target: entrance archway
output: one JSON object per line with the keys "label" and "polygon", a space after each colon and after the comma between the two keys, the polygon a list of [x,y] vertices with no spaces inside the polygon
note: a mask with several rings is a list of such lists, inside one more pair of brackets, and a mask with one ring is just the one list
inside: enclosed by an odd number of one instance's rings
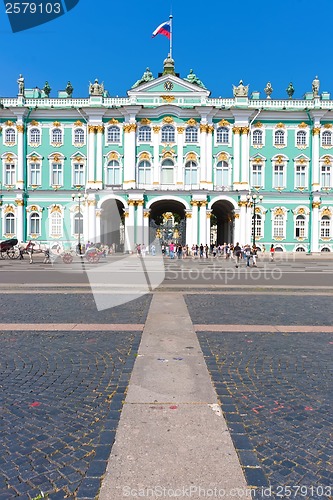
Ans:
{"label": "entrance archway", "polygon": [[106,244],[112,248],[114,252],[124,252],[125,242],[125,219],[124,212],[125,206],[120,200],[110,199],[102,202],[101,208],[103,209],[101,217],[101,243]]}
{"label": "entrance archway", "polygon": [[234,235],[234,207],[232,203],[227,200],[219,200],[214,202],[211,207],[212,211],[211,222],[211,243],[219,245],[225,243],[233,243]]}
{"label": "entrance archway", "polygon": [[179,201],[167,199],[157,200],[150,205],[150,231],[152,239],[158,237],[162,245],[167,245],[173,242],[177,244],[185,245],[186,241],[186,227],[185,206]]}

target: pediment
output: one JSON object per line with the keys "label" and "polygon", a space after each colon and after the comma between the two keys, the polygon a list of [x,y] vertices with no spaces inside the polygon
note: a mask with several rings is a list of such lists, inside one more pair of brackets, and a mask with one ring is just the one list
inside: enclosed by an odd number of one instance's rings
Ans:
{"label": "pediment", "polygon": [[134,96],[139,97],[168,96],[175,97],[175,98],[184,96],[188,97],[192,94],[193,97],[197,96],[199,97],[203,96],[208,97],[211,92],[199,86],[199,85],[188,82],[174,75],[164,75],[146,83],[142,83],[137,87],[128,91],[127,93],[129,97]]}

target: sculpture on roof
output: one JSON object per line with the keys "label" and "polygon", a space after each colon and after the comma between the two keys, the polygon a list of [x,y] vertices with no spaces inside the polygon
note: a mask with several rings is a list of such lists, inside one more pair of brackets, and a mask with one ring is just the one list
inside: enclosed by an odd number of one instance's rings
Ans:
{"label": "sculpture on roof", "polygon": [[68,95],[68,97],[72,97],[73,92],[74,90],[72,86],[70,81],[69,80],[65,89],[65,90]]}
{"label": "sculpture on roof", "polygon": [[154,80],[153,74],[152,73],[149,68],[150,67],[147,67],[141,78],[131,87],[134,88],[135,88],[144,83]]}
{"label": "sculpture on roof", "polygon": [[264,90],[265,94],[266,92],[267,99],[271,99],[271,95],[273,91],[273,90],[272,86],[270,82],[267,82],[267,84]]}
{"label": "sculpture on roof", "polygon": [[318,97],[319,93],[319,90],[320,82],[318,78],[318,76],[316,76],[312,83],[313,98],[314,97]]}
{"label": "sculpture on roof", "polygon": [[184,80],[189,82],[189,83],[197,85],[204,89],[206,89],[205,85],[204,85],[198,77],[194,74],[193,69],[190,69],[190,72]]}
{"label": "sculpture on roof", "polygon": [[51,88],[48,82],[49,81],[46,81],[43,89],[44,93],[47,96],[45,97],[49,97],[51,90]]}
{"label": "sculpture on roof", "polygon": [[245,86],[244,87],[243,82],[241,79],[238,86],[233,85],[233,93],[234,97],[247,97],[248,95],[248,93],[249,85]]}
{"label": "sculpture on roof", "polygon": [[102,96],[104,92],[104,85],[102,82],[101,85],[98,81],[98,79],[95,79],[94,84],[90,83],[89,88],[89,95],[94,96]]}
{"label": "sculpture on roof", "polygon": [[292,82],[290,82],[286,90],[287,93],[290,100],[292,98],[295,90],[294,89]]}
{"label": "sculpture on roof", "polygon": [[21,73],[17,81],[18,85],[18,95],[24,95],[24,87],[25,89],[24,82],[24,78]]}

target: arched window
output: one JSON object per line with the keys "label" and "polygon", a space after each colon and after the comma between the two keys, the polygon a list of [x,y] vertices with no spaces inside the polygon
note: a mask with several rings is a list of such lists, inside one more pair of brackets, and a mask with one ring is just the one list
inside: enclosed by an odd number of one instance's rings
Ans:
{"label": "arched window", "polygon": [[187,161],[185,164],[185,185],[188,186],[197,185],[198,183],[198,166],[196,162],[192,161]]}
{"label": "arched window", "polygon": [[151,164],[148,160],[144,160],[139,162],[138,167],[138,183],[141,184],[146,184],[150,185],[152,180],[151,177]]}
{"label": "arched window", "polygon": [[141,142],[151,142],[151,128],[148,126],[141,126],[139,129],[138,136],[138,140]]}
{"label": "arched window", "polygon": [[61,214],[58,212],[53,212],[50,217],[50,236],[53,237],[60,237],[62,236],[63,228],[63,220]]}
{"label": "arched window", "polygon": [[77,212],[74,217],[74,235],[82,235],[83,233],[83,215],[81,212]]}
{"label": "arched window", "polygon": [[37,128],[31,128],[30,131],[30,143],[37,144],[39,145],[41,141],[41,133],[39,129]]}
{"label": "arched window", "polygon": [[120,128],[117,126],[109,126],[107,130],[107,142],[110,143],[119,143],[120,141]]}
{"label": "arched window", "polygon": [[[253,238],[254,230],[254,219],[255,221],[255,236],[259,238],[260,237],[262,237],[262,219],[261,215],[257,214],[255,214],[252,218],[252,236]],[[254,218],[255,216],[255,220]]]}
{"label": "arched window", "polygon": [[16,136],[15,129],[11,128],[7,128],[5,132],[5,142],[8,143],[15,143],[16,139]]}
{"label": "arched window", "polygon": [[253,145],[263,145],[263,132],[260,130],[254,130],[252,135]]}
{"label": "arched window", "polygon": [[36,235],[40,235],[40,215],[37,213],[35,212],[31,214],[30,219],[30,234]]}
{"label": "arched window", "polygon": [[306,145],[306,135],[307,135],[305,131],[298,131],[296,135],[296,143],[298,146],[302,146]]}
{"label": "arched window", "polygon": [[331,165],[328,165],[324,164],[322,165],[321,166],[321,187],[324,188],[330,188],[332,185],[332,177],[331,172],[332,174]]}
{"label": "arched window", "polygon": [[331,218],[328,216],[324,216],[321,218],[320,227],[320,234],[321,238],[330,238],[331,236]]}
{"label": "arched window", "polygon": [[186,129],[185,134],[185,142],[190,143],[194,143],[198,142],[198,131],[196,127],[192,126],[188,126]]}
{"label": "arched window", "polygon": [[174,142],[175,142],[175,130],[173,126],[169,125],[166,125],[162,127],[161,132],[161,142],[169,143]]}
{"label": "arched window", "polygon": [[230,185],[229,166],[227,162],[225,161],[219,161],[216,166],[215,173],[215,186],[225,187]]}
{"label": "arched window", "polygon": [[332,133],[329,131],[324,131],[322,134],[322,146],[332,146]]}
{"label": "arched window", "polygon": [[109,185],[120,185],[121,183],[121,174],[120,176],[121,171],[119,162],[116,160],[112,160],[108,162],[106,170],[106,184]]}
{"label": "arched window", "polygon": [[298,238],[304,238],[305,236],[305,226],[306,220],[305,216],[301,215],[299,215],[296,217],[295,226],[295,237]]}
{"label": "arched window", "polygon": [[284,238],[284,216],[282,215],[275,215],[273,221],[273,237],[280,237]]}
{"label": "arched window", "polygon": [[79,144],[83,144],[85,139],[85,137],[84,130],[81,128],[76,128],[74,132],[74,143]]}
{"label": "arched window", "polygon": [[170,159],[166,159],[162,161],[161,170],[161,184],[168,184],[166,185],[174,184],[174,164],[172,160]]}
{"label": "arched window", "polygon": [[229,129],[225,127],[218,127],[216,131],[216,141],[217,143],[228,144],[229,140]]}
{"label": "arched window", "polygon": [[15,234],[15,217],[13,213],[7,213],[5,217],[5,233],[7,234],[11,234],[11,235]]}
{"label": "arched window", "polygon": [[279,130],[275,132],[274,137],[274,144],[277,145],[285,145],[285,132],[281,130]]}
{"label": "arched window", "polygon": [[52,138],[51,142],[57,144],[61,144],[62,142],[62,130],[58,128],[56,128],[52,130]]}

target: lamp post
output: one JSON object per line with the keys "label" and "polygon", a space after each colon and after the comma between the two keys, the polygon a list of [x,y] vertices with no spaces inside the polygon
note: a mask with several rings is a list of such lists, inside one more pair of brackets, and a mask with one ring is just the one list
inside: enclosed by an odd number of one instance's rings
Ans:
{"label": "lamp post", "polygon": [[247,197],[247,199],[250,205],[252,202],[253,208],[253,247],[257,246],[256,245],[256,207],[258,203],[259,201],[259,203],[263,200],[263,196],[262,195],[258,196],[256,194],[250,195],[252,194],[248,194]]}
{"label": "lamp post", "polygon": [[[72,199],[74,203],[76,201],[76,197],[77,195],[78,205],[78,210],[79,208],[78,217],[78,242],[77,249],[80,256],[81,256],[82,253],[81,248],[81,201],[82,195],[80,192],[76,195],[74,192],[72,195]],[[74,221],[74,230],[75,228],[75,219]]]}

